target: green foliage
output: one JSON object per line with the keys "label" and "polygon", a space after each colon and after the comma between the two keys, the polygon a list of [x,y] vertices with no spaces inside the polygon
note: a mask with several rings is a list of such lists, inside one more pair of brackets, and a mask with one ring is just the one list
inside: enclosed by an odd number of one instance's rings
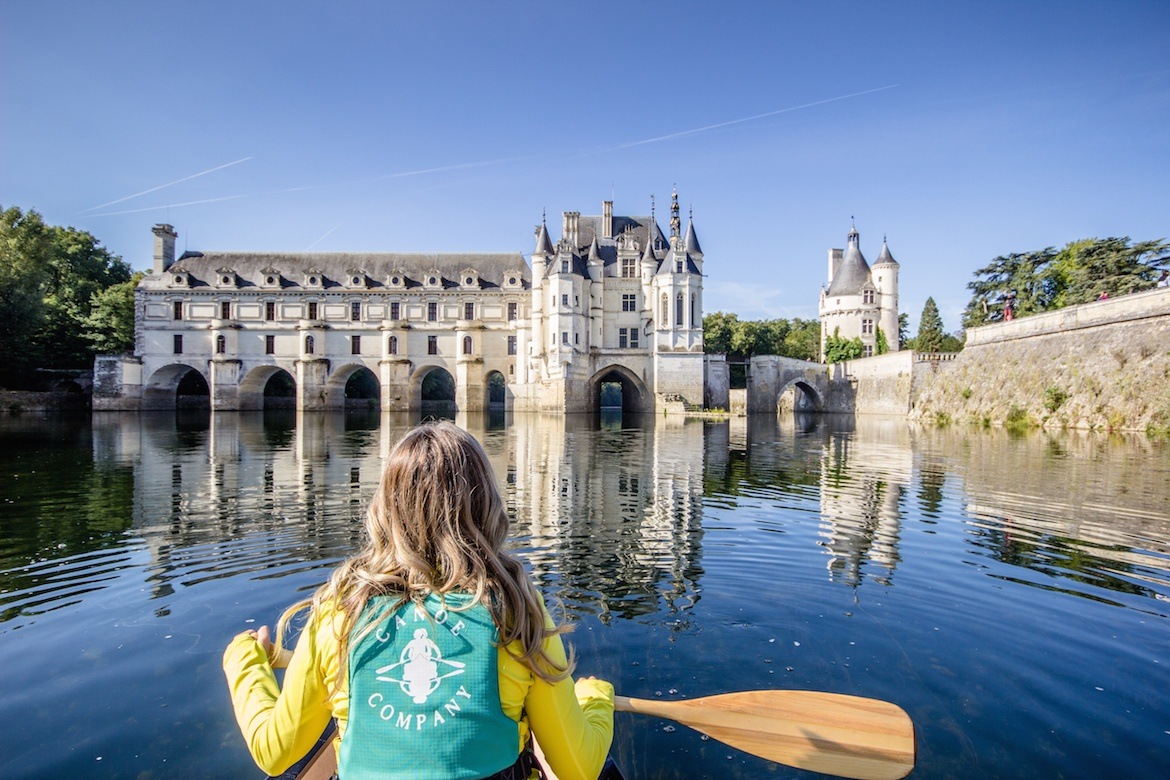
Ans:
{"label": "green foliage", "polygon": [[889,353],[889,343],[884,331],[879,327],[876,332],[876,344],[875,353],[878,355]]}
{"label": "green foliage", "polygon": [[915,349],[922,352],[940,352],[945,334],[943,323],[936,304],[932,297],[927,297],[921,317],[918,333],[915,339]]}
{"label": "green foliage", "polygon": [[1055,385],[1051,385],[1045,389],[1044,398],[1044,407],[1050,413],[1056,412],[1071,395],[1062,388]]}
{"label": "green foliage", "polygon": [[705,351],[709,353],[723,353],[738,359],[746,359],[756,355],[777,355],[815,361],[819,355],[819,325],[816,320],[784,319],[741,321],[735,314],[716,312],[704,316],[704,339]]}
{"label": "green foliage", "polygon": [[29,386],[34,368],[86,368],[92,361],[96,342],[89,332],[95,296],[110,287],[131,280],[130,266],[107,250],[88,232],[47,225],[36,211],[9,207],[0,213],[0,354],[6,357],[0,372],[0,383],[13,386]]}
{"label": "green foliage", "polygon": [[910,341],[909,332],[909,321],[907,312],[901,312],[898,318],[898,342],[901,349],[914,349],[906,345]]}
{"label": "green foliage", "polygon": [[1031,421],[1026,411],[1018,406],[1013,404],[1009,409],[1004,421],[1004,426],[1009,429],[1025,429],[1031,427]]}
{"label": "green foliage", "polygon": [[838,327],[832,335],[825,339],[825,362],[829,364],[859,358],[864,354],[864,346],[860,338],[847,339],[840,336]]}
{"label": "green foliage", "polygon": [[1040,250],[997,257],[988,265],[976,271],[974,280],[967,285],[973,294],[964,312],[963,326],[970,327],[1004,320],[1004,302],[1014,293],[1013,315],[1018,317],[1096,300],[1103,291],[1113,296],[1154,288],[1162,269],[1170,265],[1169,244],[1160,240],[1131,243],[1129,237],[1074,240],[1060,250],[1050,247]]}
{"label": "green foliage", "polygon": [[135,289],[145,274],[137,272],[128,280],[98,291],[92,296],[90,313],[83,320],[85,335],[96,353],[114,353],[131,351],[134,345]]}

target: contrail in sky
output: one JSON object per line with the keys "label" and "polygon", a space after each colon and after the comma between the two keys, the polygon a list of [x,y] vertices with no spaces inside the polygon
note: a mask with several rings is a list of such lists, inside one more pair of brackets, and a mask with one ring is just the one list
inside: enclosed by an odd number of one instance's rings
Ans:
{"label": "contrail in sky", "polygon": [[177,203],[113,212],[107,212],[99,214],[92,214],[91,217],[101,217],[139,213],[170,208],[238,199],[251,196],[245,194],[236,195]]}
{"label": "contrail in sky", "polygon": [[848,99],[898,87],[898,83],[881,87],[790,107],[747,117],[741,118],[652,138],[631,142],[613,147],[606,151],[611,151],[649,144],[686,136],[786,113]]}
{"label": "contrail in sky", "polygon": [[315,241],[306,247],[305,252],[313,248],[343,224],[343,222],[339,222],[339,223],[329,230],[319,238]]}
{"label": "contrail in sky", "polygon": [[[112,201],[86,209],[78,213],[83,214],[132,199],[159,190],[211,173],[245,162],[253,158],[249,156],[244,158],[225,164],[167,183]],[[186,204],[176,204],[179,205],[188,205]]]}

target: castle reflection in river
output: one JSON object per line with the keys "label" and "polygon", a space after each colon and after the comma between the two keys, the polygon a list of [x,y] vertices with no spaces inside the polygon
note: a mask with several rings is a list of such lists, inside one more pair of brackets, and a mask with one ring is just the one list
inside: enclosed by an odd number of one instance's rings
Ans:
{"label": "castle reflection in river", "polygon": [[[671,417],[601,420],[587,416],[509,415],[506,422],[483,415],[460,415],[456,422],[481,438],[502,484],[515,525],[513,534],[538,580],[565,590],[566,601],[603,617],[611,610],[627,616],[688,609],[699,597],[703,569],[704,495],[721,516],[759,500],[798,503],[803,512],[820,513],[816,543],[824,547],[831,578],[856,586],[864,576],[887,583],[898,563],[899,500],[910,478],[912,456],[903,423],[892,420],[873,436],[856,437],[852,420],[844,429],[822,422],[807,428],[767,416],[715,422]],[[418,418],[405,415],[358,416],[329,413],[270,413],[97,415],[94,419],[94,459],[134,469],[133,528],[150,548],[157,570],[152,584],[161,595],[171,593],[177,580],[223,577],[264,567],[275,576],[302,575],[322,581],[329,568],[363,543],[362,521],[388,451]],[[215,555],[187,555],[183,550],[200,544],[222,547]]]}

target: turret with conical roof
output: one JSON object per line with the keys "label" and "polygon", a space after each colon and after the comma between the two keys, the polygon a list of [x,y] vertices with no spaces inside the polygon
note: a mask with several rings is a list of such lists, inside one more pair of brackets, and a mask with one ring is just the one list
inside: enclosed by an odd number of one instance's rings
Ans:
{"label": "turret with conical roof", "polygon": [[859,234],[854,226],[849,233],[847,246],[841,261],[837,267],[830,281],[827,294],[833,296],[858,294],[866,283],[870,281],[870,269],[859,247]]}

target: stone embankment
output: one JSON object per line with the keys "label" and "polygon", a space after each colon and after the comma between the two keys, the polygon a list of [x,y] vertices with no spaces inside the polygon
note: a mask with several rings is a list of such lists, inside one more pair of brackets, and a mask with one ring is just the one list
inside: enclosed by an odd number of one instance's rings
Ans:
{"label": "stone embankment", "polygon": [[911,413],[912,419],[937,423],[973,423],[985,426],[1031,426],[1115,431],[1136,430],[1162,434],[1170,433],[1170,289],[1162,288],[968,330],[966,345],[950,367],[936,378],[917,400]]}

